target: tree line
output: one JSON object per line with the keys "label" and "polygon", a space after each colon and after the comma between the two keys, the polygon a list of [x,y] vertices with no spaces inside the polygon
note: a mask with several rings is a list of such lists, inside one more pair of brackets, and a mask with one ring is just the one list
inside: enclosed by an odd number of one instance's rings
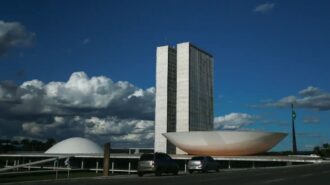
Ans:
{"label": "tree line", "polygon": [[314,153],[322,157],[330,157],[330,144],[328,143],[327,143],[323,144],[324,145],[314,147]]}
{"label": "tree line", "polygon": [[43,141],[30,139],[16,140],[4,139],[0,139],[0,153],[4,153],[20,151],[27,151],[31,152],[36,151],[40,152],[41,151],[45,151],[55,144],[56,143],[55,139],[51,138],[46,139],[48,140]]}

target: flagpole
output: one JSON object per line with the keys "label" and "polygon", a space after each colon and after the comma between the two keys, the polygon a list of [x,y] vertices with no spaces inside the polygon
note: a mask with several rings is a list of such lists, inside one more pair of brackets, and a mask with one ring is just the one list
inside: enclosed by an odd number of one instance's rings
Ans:
{"label": "flagpole", "polygon": [[292,150],[293,154],[297,154],[296,138],[295,133],[295,121],[294,123],[296,116],[296,114],[293,108],[293,104],[291,104],[292,114]]}

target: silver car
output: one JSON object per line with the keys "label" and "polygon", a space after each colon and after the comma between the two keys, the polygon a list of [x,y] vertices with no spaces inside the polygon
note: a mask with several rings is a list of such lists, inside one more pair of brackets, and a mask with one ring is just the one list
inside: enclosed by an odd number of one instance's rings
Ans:
{"label": "silver car", "polygon": [[142,154],[138,163],[138,176],[142,176],[146,173],[155,173],[156,176],[160,176],[163,173],[172,173],[177,176],[179,169],[179,167],[175,161],[168,155],[164,153],[155,153],[153,154]]}
{"label": "silver car", "polygon": [[215,161],[212,157],[208,156],[195,156],[197,157],[192,157],[192,158],[188,163],[188,167],[189,173],[193,173],[195,171],[207,172],[213,170],[217,172],[219,171],[219,166],[218,162]]}

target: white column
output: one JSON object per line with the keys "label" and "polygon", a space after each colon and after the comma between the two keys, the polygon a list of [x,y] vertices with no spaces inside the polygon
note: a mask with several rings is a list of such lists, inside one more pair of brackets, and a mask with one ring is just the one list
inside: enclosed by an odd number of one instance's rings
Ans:
{"label": "white column", "polygon": [[[31,167],[31,165],[28,165],[28,171],[30,171]],[[31,160],[29,160],[29,163],[31,163]]]}
{"label": "white column", "polygon": [[184,167],[185,169],[184,168],[186,174],[187,172],[187,161],[185,161],[185,165]]}
{"label": "white column", "polygon": [[81,169],[84,169],[84,160],[82,158],[81,165]]}
{"label": "white column", "polygon": [[128,167],[128,174],[131,174],[131,162],[129,160]]}
{"label": "white column", "polygon": [[96,173],[98,173],[99,163],[97,160],[96,165]]}

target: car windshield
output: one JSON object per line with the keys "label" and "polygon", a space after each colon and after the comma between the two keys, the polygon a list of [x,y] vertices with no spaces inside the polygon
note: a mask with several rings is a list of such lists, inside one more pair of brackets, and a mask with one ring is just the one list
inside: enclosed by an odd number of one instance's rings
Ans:
{"label": "car windshield", "polygon": [[205,158],[203,157],[192,157],[191,161],[192,160],[203,160]]}
{"label": "car windshield", "polygon": [[145,161],[146,160],[154,160],[154,155],[152,154],[143,154],[140,159],[140,160],[144,161],[143,160]]}

